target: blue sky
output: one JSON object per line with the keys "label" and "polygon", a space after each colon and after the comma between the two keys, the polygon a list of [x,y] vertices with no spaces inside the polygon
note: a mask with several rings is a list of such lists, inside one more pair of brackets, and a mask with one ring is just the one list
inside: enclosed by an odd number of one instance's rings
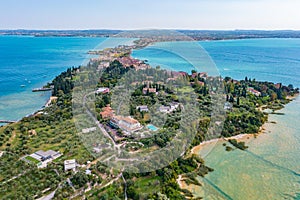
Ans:
{"label": "blue sky", "polygon": [[300,4],[300,0],[0,0],[0,29],[141,29],[156,28],[179,29],[220,29],[224,30],[233,29],[263,29],[270,30],[287,29],[300,30],[300,16],[299,12]]}

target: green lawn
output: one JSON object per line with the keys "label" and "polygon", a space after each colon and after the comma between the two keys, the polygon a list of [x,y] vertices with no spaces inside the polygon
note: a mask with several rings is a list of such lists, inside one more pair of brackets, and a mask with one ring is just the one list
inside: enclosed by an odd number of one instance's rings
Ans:
{"label": "green lawn", "polygon": [[160,177],[156,176],[154,177],[142,177],[137,179],[134,184],[135,190],[136,190],[138,194],[152,194],[158,192],[160,189],[160,181],[161,181]]}
{"label": "green lawn", "polygon": [[40,161],[37,160],[30,156],[26,156],[28,157],[23,158],[29,161],[34,164],[38,164]]}

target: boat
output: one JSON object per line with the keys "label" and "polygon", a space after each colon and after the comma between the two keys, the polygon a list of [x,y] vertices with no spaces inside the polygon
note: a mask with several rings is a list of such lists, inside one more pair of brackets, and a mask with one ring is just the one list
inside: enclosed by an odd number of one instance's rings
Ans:
{"label": "boat", "polygon": [[20,85],[20,87],[26,87],[26,85]]}

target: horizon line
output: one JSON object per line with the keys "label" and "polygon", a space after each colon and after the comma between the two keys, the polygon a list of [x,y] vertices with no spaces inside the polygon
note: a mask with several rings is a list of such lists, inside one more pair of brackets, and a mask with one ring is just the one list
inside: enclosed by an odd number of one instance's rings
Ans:
{"label": "horizon line", "polygon": [[91,29],[31,29],[23,28],[19,28],[17,29],[0,29],[0,31],[128,31],[147,30],[167,30],[186,31],[271,31],[269,32],[276,31],[300,31],[300,29],[186,29],[180,28],[176,29],[172,28],[157,28],[139,29],[111,29],[107,28]]}

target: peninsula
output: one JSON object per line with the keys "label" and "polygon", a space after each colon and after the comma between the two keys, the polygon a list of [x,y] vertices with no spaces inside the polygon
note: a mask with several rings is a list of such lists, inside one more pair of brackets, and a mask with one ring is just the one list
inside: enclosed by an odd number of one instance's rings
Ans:
{"label": "peninsula", "polygon": [[[100,57],[91,60],[87,67],[77,67],[71,68],[56,77],[52,82],[52,95],[57,97],[49,106],[31,116],[24,118],[20,121],[0,128],[0,148],[1,152],[0,169],[0,196],[9,199],[23,198],[28,199],[39,198],[51,195],[54,199],[75,198],[103,199],[194,199],[192,192],[181,188],[180,183],[199,185],[196,176],[203,176],[213,171],[200,156],[193,153],[192,148],[207,140],[223,137],[229,137],[241,134],[256,134],[268,119],[268,113],[274,113],[292,100],[288,98],[299,94],[299,89],[291,85],[285,86],[280,83],[262,82],[246,76],[244,80],[235,80],[229,77],[214,77],[204,72],[198,72],[194,70],[190,73],[164,70],[156,66],[150,66],[145,62],[131,57],[131,49],[142,48],[155,41],[140,39],[130,46],[124,45],[99,51],[92,52]],[[191,144],[181,156],[163,167],[150,172],[130,173],[104,164],[103,160],[97,160],[112,146],[125,150],[130,154],[157,150],[168,146],[171,141],[177,138],[181,127],[182,114],[189,108],[189,104],[184,103],[189,94],[195,94],[195,103],[193,109],[197,115],[190,114],[188,119],[195,124],[195,135],[192,139]],[[72,109],[72,92],[79,88],[75,83],[79,80],[86,84],[90,83],[90,78],[97,73],[101,75],[97,82],[95,90],[89,93],[95,95],[95,110],[90,108],[88,95],[84,95],[86,102],[83,111],[90,115],[92,120],[96,120],[97,127],[91,127],[79,130],[75,127]],[[221,98],[224,100],[217,114],[226,113],[224,123],[214,123],[213,126],[224,126],[221,134],[216,136],[207,134],[211,122],[212,100],[211,95],[215,94],[215,88],[219,82],[222,86]],[[113,93],[118,91],[117,84],[121,79],[132,92],[128,97],[129,103],[125,105],[129,112],[125,113],[119,112],[126,109],[119,109],[112,105]],[[91,133],[100,128],[108,142],[102,144],[93,139],[90,148],[84,145],[80,137]],[[237,151],[245,149],[245,145],[231,139],[223,150],[235,149]],[[155,113],[163,118],[156,118],[150,113]],[[95,159],[92,155],[91,151],[99,157]],[[158,162],[162,162],[167,158],[161,158]],[[159,123],[160,119],[164,119],[164,123]],[[131,76],[132,71],[138,76]],[[142,76],[146,71],[148,76]],[[142,80],[135,77],[143,77]]]}

